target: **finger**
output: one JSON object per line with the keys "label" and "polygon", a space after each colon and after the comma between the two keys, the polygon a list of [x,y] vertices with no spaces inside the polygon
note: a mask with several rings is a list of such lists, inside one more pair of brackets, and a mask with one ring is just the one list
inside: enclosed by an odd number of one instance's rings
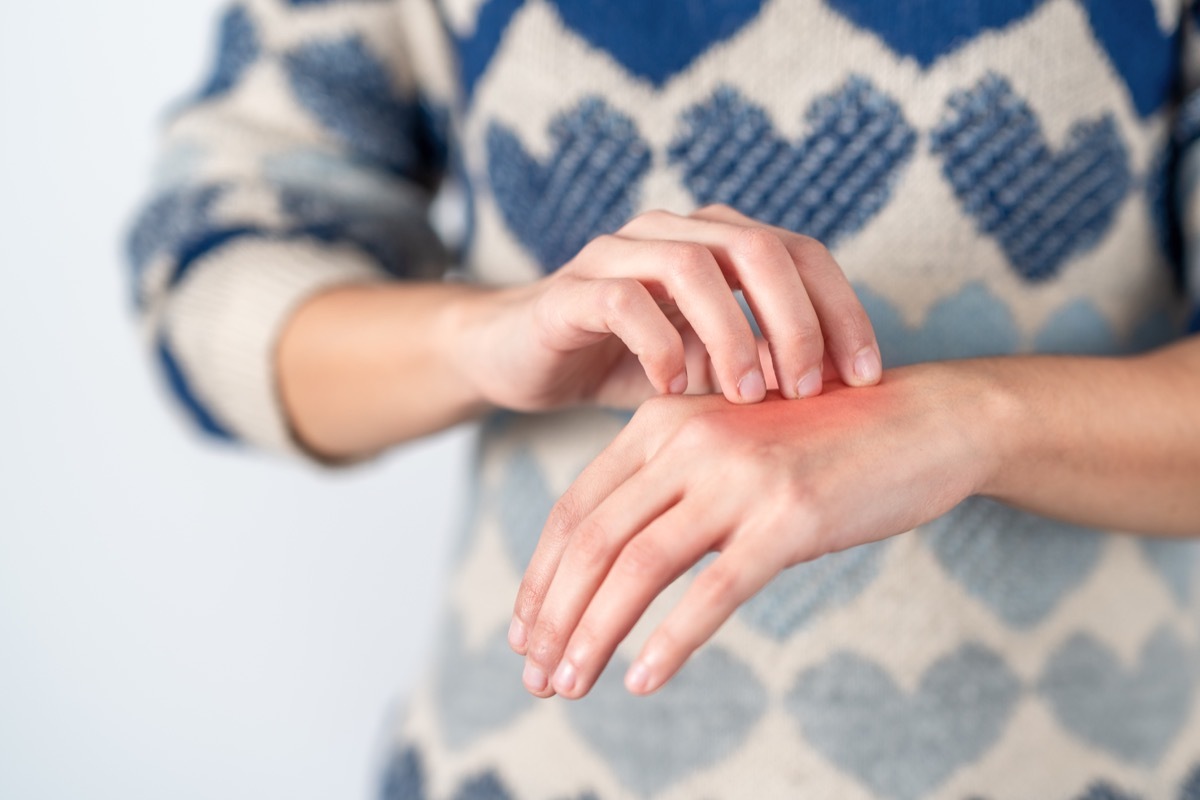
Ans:
{"label": "finger", "polygon": [[645,463],[644,448],[637,440],[631,426],[627,426],[580,474],[552,508],[524,574],[514,602],[514,609],[508,637],[510,646],[517,654],[526,655],[528,650],[528,634],[537,618],[564,549],[577,525],[591,513],[601,502],[626,481]]}
{"label": "finger", "polygon": [[558,666],[564,649],[590,600],[622,550],[644,528],[674,505],[680,497],[671,476],[652,464],[644,468],[619,487],[576,527],[565,546],[530,633],[525,674],[527,688],[537,695],[548,689],[547,682]]}
{"label": "finger", "polygon": [[[806,287],[824,336],[827,348],[842,380],[850,386],[872,385],[878,382],[882,373],[879,345],[869,317],[841,268],[822,244],[814,239],[777,226],[768,226],[778,234],[791,255]],[[694,217],[737,224],[761,224],[727,206],[716,205],[705,207],[693,213]]]}
{"label": "finger", "polygon": [[553,333],[556,342],[567,348],[581,348],[594,343],[610,333],[620,339],[638,359],[653,387],[661,393],[681,394],[686,389],[687,381],[684,347],[679,333],[643,284],[632,278],[571,280],[562,291],[549,296],[545,304],[538,307],[544,323]]}
{"label": "finger", "polygon": [[636,694],[650,694],[672,677],[695,650],[710,638],[738,607],[756,593],[783,568],[784,562],[770,536],[735,536],[718,558],[698,575],[679,603],[648,639],[639,656],[629,668],[625,680],[627,689]]}
{"label": "finger", "polygon": [[609,662],[615,650],[659,594],[715,546],[730,528],[715,515],[709,498],[697,499],[692,495],[672,507],[631,538],[621,551],[586,607],[566,646],[552,681],[553,690],[567,698],[580,698],[588,692]]}
{"label": "finger", "polygon": [[740,403],[761,401],[765,396],[765,380],[759,360],[753,332],[712,252],[702,244],[683,241],[645,241],[613,235],[600,237],[587,246],[586,269],[600,270],[598,277],[618,268],[623,276],[636,278],[679,308],[710,354],[727,400]]}
{"label": "finger", "polygon": [[708,247],[732,284],[741,288],[766,338],[772,356],[781,393],[790,398],[814,396],[822,390],[822,364],[825,345],[820,322],[796,263],[776,230],[751,220],[742,223],[657,212],[643,215],[621,230],[622,235],[695,241]]}

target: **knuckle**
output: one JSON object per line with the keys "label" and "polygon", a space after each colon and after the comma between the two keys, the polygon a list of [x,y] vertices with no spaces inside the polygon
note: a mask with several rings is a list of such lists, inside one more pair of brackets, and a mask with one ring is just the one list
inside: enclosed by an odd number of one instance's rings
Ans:
{"label": "knuckle", "polygon": [[634,311],[638,304],[638,295],[641,288],[640,284],[632,279],[615,279],[603,285],[602,294],[602,302],[605,308],[610,314],[620,317],[628,316]]}
{"label": "knuckle", "polygon": [[776,234],[764,227],[747,227],[739,230],[736,236],[734,247],[737,251],[756,264],[761,261],[775,259],[784,254],[786,250]]}
{"label": "knuckle", "polygon": [[739,575],[734,567],[722,565],[717,561],[696,577],[694,585],[702,602],[711,607],[726,607],[736,602],[739,585]]}
{"label": "knuckle", "polygon": [[586,563],[592,563],[603,558],[609,549],[609,538],[607,530],[602,523],[594,519],[590,519],[583,522],[577,529],[571,540],[571,546]]}
{"label": "knuckle", "polygon": [[824,244],[817,239],[799,234],[794,234],[794,238],[789,242],[788,248],[793,258],[797,263],[810,269],[820,269],[834,263],[831,254]]}
{"label": "knuckle", "polygon": [[677,282],[691,283],[710,272],[715,266],[715,261],[710,251],[702,245],[691,242],[671,242],[663,245],[662,259],[668,275]]}
{"label": "knuckle", "polygon": [[699,414],[688,418],[681,423],[673,439],[673,444],[686,450],[698,450],[702,452],[712,452],[715,445],[719,444],[723,437],[723,429],[719,424],[715,416],[708,414]]}
{"label": "knuckle", "polygon": [[568,491],[553,506],[543,529],[543,538],[548,539],[550,544],[558,545],[567,540],[571,532],[579,523],[579,512],[573,495]]}
{"label": "knuckle", "polygon": [[733,215],[741,216],[737,211],[727,204],[721,203],[711,203],[705,205],[699,209],[699,212],[704,215],[722,217],[727,217]]}
{"label": "knuckle", "polygon": [[622,571],[628,577],[641,580],[655,580],[664,573],[666,564],[665,555],[661,547],[652,538],[645,536],[639,536],[631,540],[623,549],[618,561]]}
{"label": "knuckle", "polygon": [[636,234],[643,231],[661,227],[676,216],[665,209],[651,209],[637,215],[631,219],[619,229],[618,233]]}

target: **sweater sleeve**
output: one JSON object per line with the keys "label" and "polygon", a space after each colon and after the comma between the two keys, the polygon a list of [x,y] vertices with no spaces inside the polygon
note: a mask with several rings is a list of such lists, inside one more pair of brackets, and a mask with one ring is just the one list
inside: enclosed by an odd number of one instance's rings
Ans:
{"label": "sweater sleeve", "polygon": [[[279,451],[301,452],[286,421],[277,389],[273,352],[288,316],[312,294],[341,284],[441,277],[450,259],[429,222],[429,204],[446,164],[447,108],[418,77],[429,73],[430,64],[418,62],[410,42],[440,36],[440,27],[429,17],[429,30],[415,30],[427,17],[402,12],[407,0],[246,0],[229,6],[220,20],[216,59],[206,83],[168,115],[153,185],[128,232],[127,255],[135,306],[148,344],[169,389],[189,419],[208,435]],[[428,61],[429,46],[423,44],[419,60]]]}
{"label": "sweater sleeve", "polygon": [[1169,234],[1167,248],[1178,268],[1180,280],[1188,296],[1189,312],[1187,331],[1192,334],[1200,333],[1200,2],[1185,2],[1181,29],[1183,33],[1181,101],[1173,123],[1168,163],[1173,167],[1168,182],[1169,194],[1167,206]]}

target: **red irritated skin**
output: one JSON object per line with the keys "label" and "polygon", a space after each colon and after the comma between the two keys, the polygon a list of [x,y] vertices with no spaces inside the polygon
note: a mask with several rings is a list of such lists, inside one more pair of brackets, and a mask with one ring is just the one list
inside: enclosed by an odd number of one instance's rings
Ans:
{"label": "red irritated skin", "polygon": [[1019,357],[928,364],[887,371],[878,386],[852,389],[831,381],[821,395],[796,402],[773,393],[759,405],[735,405],[719,395],[656,398],[643,404],[626,428],[561,497],[548,520],[517,595],[509,639],[514,651],[526,656],[524,684],[536,696],[582,697],[589,691],[619,645],[657,594],[711,551],[719,552],[647,641],[625,677],[627,690],[642,695],[658,690],[737,608],[782,570],[792,565],[905,531],[941,515],[971,494],[986,494],[1040,513],[1088,525],[1169,535],[1200,535],[1200,410],[1200,339],[1193,339],[1148,356],[1122,359]]}

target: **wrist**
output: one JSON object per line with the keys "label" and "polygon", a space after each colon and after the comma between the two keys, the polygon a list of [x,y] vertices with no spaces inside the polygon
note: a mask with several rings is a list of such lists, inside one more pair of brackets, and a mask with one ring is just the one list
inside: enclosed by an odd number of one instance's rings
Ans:
{"label": "wrist", "polygon": [[500,287],[463,284],[439,310],[434,325],[435,338],[440,349],[439,357],[456,380],[462,402],[481,411],[503,405],[496,389],[508,369],[504,364],[513,345],[514,330],[505,330],[506,311],[519,301],[527,287]]}
{"label": "wrist", "polygon": [[919,391],[933,403],[933,411],[939,419],[937,427],[957,444],[948,451],[957,455],[955,467],[971,494],[995,496],[1002,493],[1003,478],[1019,459],[1024,443],[1032,431],[1028,402],[1005,359],[992,358],[926,363],[891,371],[911,378]]}

